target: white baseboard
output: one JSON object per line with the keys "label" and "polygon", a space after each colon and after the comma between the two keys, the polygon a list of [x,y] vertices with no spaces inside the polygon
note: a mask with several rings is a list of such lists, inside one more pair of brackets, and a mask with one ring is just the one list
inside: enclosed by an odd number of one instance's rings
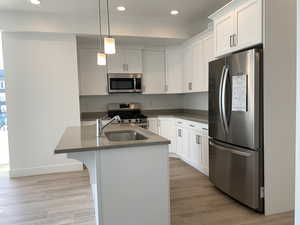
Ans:
{"label": "white baseboard", "polygon": [[62,164],[47,166],[38,167],[30,168],[11,169],[9,172],[9,176],[12,178],[28,176],[39,175],[55,173],[70,172],[75,171],[79,171],[83,170],[83,165],[80,163],[74,163],[70,164]]}

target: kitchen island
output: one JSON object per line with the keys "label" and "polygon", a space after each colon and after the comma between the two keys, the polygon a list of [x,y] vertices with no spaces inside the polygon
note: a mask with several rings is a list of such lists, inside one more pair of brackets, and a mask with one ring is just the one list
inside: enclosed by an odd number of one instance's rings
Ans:
{"label": "kitchen island", "polygon": [[100,137],[96,137],[96,126],[89,126],[73,127],[67,128],[55,150],[55,154],[59,154],[66,153],[68,158],[76,159],[81,162],[88,168],[94,201],[96,221],[97,225],[114,225],[118,224],[127,225],[170,225],[170,209],[169,176],[168,145],[170,141],[149,131],[134,125],[124,124],[112,124],[105,129],[104,134]]}

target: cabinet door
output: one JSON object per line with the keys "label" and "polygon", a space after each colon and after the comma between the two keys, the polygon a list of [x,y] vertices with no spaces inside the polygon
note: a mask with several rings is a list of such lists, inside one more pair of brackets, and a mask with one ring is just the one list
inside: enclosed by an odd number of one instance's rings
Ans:
{"label": "cabinet door", "polygon": [[183,91],[183,52],[181,48],[167,48],[166,51],[166,92],[169,93],[182,93]]}
{"label": "cabinet door", "polygon": [[176,148],[177,154],[181,157],[183,157],[184,140],[183,137],[183,127],[177,126],[176,129]]}
{"label": "cabinet door", "polygon": [[208,136],[204,135],[202,135],[201,138],[201,167],[204,173],[207,175],[209,174],[209,140]]}
{"label": "cabinet door", "polygon": [[192,166],[199,170],[201,170],[202,153],[201,150],[202,149],[201,142],[201,133],[195,130],[190,129],[189,132],[190,153],[189,160]]}
{"label": "cabinet door", "polygon": [[250,0],[245,3],[239,7],[235,10],[235,17],[236,29],[235,44],[237,45],[237,49],[241,49],[252,46],[257,44],[262,43],[262,4],[261,0]]}
{"label": "cabinet door", "polygon": [[187,161],[187,160],[189,157],[189,148],[188,133],[185,127],[177,126],[176,129],[176,149],[177,153],[183,160]]}
{"label": "cabinet door", "polygon": [[125,56],[125,51],[122,49],[117,49],[116,52],[116,54],[108,55],[107,57],[108,73],[122,73],[124,72]]}
{"label": "cabinet door", "polygon": [[144,94],[158,94],[165,93],[165,55],[164,51],[160,51],[144,50],[143,53],[143,84]]}
{"label": "cabinet door", "polygon": [[150,131],[156,134],[159,134],[158,125],[158,118],[148,118],[149,127],[148,128]]}
{"label": "cabinet door", "polygon": [[201,80],[200,81],[201,85],[200,90],[203,92],[208,92],[209,74],[209,62],[213,60],[214,58],[214,35],[212,34],[207,37],[203,39],[203,51],[204,57],[203,62],[203,76],[201,76]]}
{"label": "cabinet door", "polygon": [[234,12],[230,12],[224,16],[219,18],[214,21],[215,43],[215,55],[216,57],[229,53],[231,50],[231,37],[235,32],[235,14]]}
{"label": "cabinet door", "polygon": [[183,76],[184,76],[183,80],[184,86],[184,92],[192,92],[193,86],[192,88],[193,82],[192,84],[193,76],[193,50],[192,46],[189,46],[184,49],[184,72]]}
{"label": "cabinet door", "polygon": [[79,84],[80,94],[81,96],[90,95],[107,95],[107,83],[106,70],[106,66],[98,66],[97,63],[96,59],[97,55],[97,50],[95,49],[79,49],[78,54],[78,58],[79,80]]}
{"label": "cabinet door", "polygon": [[165,138],[169,139],[171,142],[171,144],[169,146],[169,152],[172,153],[176,153],[176,133],[175,119],[173,118],[159,118],[159,135],[160,135]]}
{"label": "cabinet door", "polygon": [[124,72],[133,73],[143,73],[142,66],[142,54],[141,50],[125,49],[127,50],[124,50],[126,54],[125,55],[125,65],[123,65],[124,69]]}
{"label": "cabinet door", "polygon": [[192,80],[191,92],[201,92],[202,90],[203,82],[205,82],[204,77],[204,64],[205,66],[204,59],[203,42],[202,40],[198,40],[192,47],[193,51],[193,55],[192,64],[193,62]]}

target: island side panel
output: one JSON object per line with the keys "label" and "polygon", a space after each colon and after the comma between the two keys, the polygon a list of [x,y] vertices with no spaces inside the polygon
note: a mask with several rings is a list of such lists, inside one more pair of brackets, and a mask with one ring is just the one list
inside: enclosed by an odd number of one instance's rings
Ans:
{"label": "island side panel", "polygon": [[155,145],[151,146],[143,146],[132,148],[125,148],[100,151],[101,157],[101,191],[102,213],[103,225],[114,225],[118,224],[127,225],[170,225],[170,199],[169,174],[168,145]]}
{"label": "island side panel", "polygon": [[77,160],[83,163],[88,169],[93,197],[94,206],[96,223],[98,225],[103,225],[101,213],[101,200],[100,198],[101,194],[100,185],[101,187],[100,168],[100,160],[101,158],[100,151],[96,150],[95,151],[69,153],[67,153],[67,157],[70,158]]}

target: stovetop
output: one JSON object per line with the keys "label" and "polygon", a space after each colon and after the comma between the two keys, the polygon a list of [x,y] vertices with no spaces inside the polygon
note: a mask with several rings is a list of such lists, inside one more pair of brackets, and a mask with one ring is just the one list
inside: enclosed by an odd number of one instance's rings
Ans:
{"label": "stovetop", "polygon": [[111,103],[113,104],[109,104],[107,108],[108,110],[108,115],[111,119],[112,118],[117,115],[120,116],[121,120],[124,121],[128,122],[132,121],[137,122],[145,122],[145,121],[147,118],[147,116],[143,115],[141,111],[141,107],[139,103],[128,103],[130,104],[124,103]]}
{"label": "stovetop", "polygon": [[147,116],[143,115],[140,110],[115,110],[111,111],[108,111],[108,115],[111,119],[112,118],[117,115],[121,117],[121,119],[125,120],[132,119],[147,119]]}

